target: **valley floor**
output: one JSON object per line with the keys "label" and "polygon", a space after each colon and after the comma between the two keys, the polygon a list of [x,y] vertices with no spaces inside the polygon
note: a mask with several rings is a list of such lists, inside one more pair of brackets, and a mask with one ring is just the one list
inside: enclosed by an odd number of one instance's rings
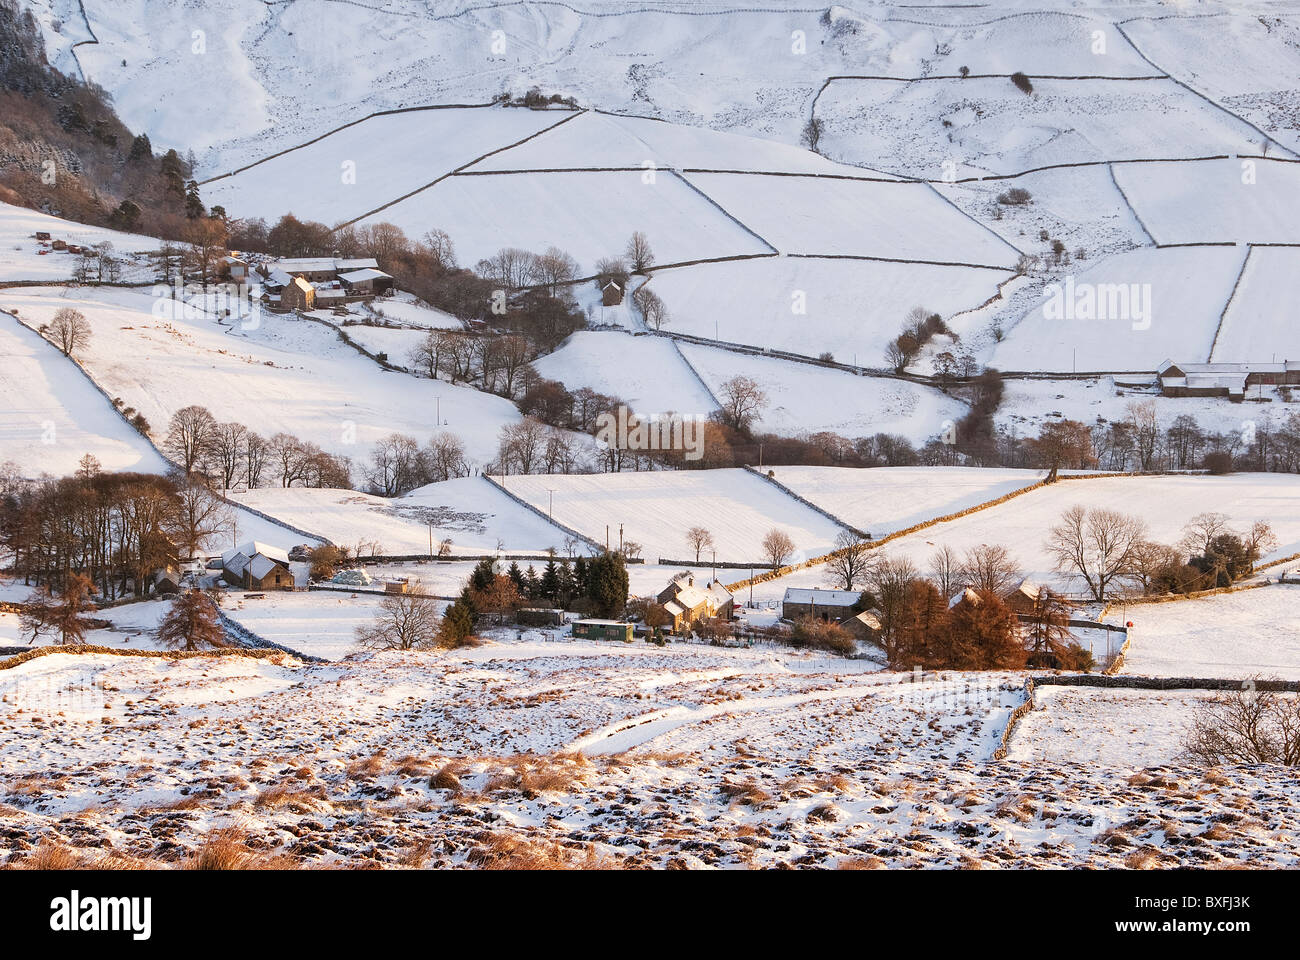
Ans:
{"label": "valley floor", "polygon": [[[873,664],[772,649],[554,641],[511,633],[455,653],[361,654],[328,665],[307,665],[285,655],[190,658],[51,654],[0,671],[0,833],[12,864],[62,851],[86,863],[184,865],[206,855],[287,866],[928,867],[1293,867],[1300,863],[1300,788],[1283,767],[1196,768],[1179,763],[1175,694],[1134,698],[1133,691],[1053,690],[1018,728],[1009,761],[991,759],[1012,709],[1023,701],[1023,675],[883,674]],[[1139,751],[1126,748],[1133,726],[1149,728]]]}

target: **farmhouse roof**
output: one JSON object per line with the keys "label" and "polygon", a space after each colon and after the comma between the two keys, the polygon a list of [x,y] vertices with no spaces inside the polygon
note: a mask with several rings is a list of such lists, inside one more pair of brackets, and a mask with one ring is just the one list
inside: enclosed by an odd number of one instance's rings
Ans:
{"label": "farmhouse roof", "polygon": [[365,268],[346,273],[340,273],[339,279],[348,283],[354,283],[363,282],[367,280],[391,278],[389,274],[374,268]]}
{"label": "farmhouse roof", "polygon": [[840,590],[826,590],[814,588],[787,588],[784,597],[784,603],[813,604],[834,607],[850,607],[857,603],[861,595],[860,592]]}

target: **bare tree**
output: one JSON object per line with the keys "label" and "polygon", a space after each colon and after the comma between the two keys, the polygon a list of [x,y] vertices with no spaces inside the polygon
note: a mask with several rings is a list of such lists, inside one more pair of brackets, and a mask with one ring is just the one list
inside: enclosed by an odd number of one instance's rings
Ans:
{"label": "bare tree", "polygon": [[1139,469],[1144,472],[1153,469],[1161,435],[1157,405],[1154,398],[1146,398],[1141,400],[1130,401],[1127,405],[1127,421],[1131,428]]}
{"label": "bare tree", "polygon": [[90,578],[81,574],[71,573],[64,579],[62,592],[56,596],[44,585],[29,597],[19,616],[22,628],[30,634],[29,644],[47,631],[58,633],[60,644],[78,644],[82,642],[87,628],[80,615],[97,609],[91,598],[93,584]]}
{"label": "bare tree", "polygon": [[655,257],[651,250],[648,239],[645,233],[640,231],[635,231],[629,239],[625,255],[634,273],[643,273],[654,263]]}
{"label": "bare tree", "polygon": [[417,579],[408,584],[409,593],[385,595],[375,619],[371,624],[357,627],[355,633],[357,643],[364,648],[375,650],[421,650],[436,646],[440,624],[437,600],[421,595],[423,586]]}
{"label": "bare tree", "polygon": [[1203,555],[1208,552],[1213,541],[1222,534],[1230,532],[1229,519],[1226,514],[1215,512],[1204,512],[1192,518],[1184,527],[1180,544],[1191,555]]}
{"label": "bare tree", "polygon": [[77,310],[66,307],[58,310],[44,332],[65,356],[71,357],[88,345],[91,337],[91,327],[85,316]]}
{"label": "bare tree", "polygon": [[962,564],[956,552],[949,546],[945,544],[932,556],[929,566],[929,571],[931,578],[945,599],[951,599],[968,586],[962,572]]}
{"label": "bare tree", "polygon": [[537,281],[545,285],[550,296],[555,297],[561,285],[573,280],[577,276],[578,265],[572,256],[552,245],[536,260]]}
{"label": "bare tree", "polygon": [[468,475],[469,467],[466,461],[464,445],[456,435],[444,430],[432,436],[426,448],[426,456],[430,482],[439,482]]}
{"label": "bare tree", "polygon": [[1077,504],[1063,512],[1060,522],[1052,528],[1046,548],[1055,561],[1058,571],[1076,576],[1083,580],[1092,598],[1100,603],[1115,595],[1117,588],[1136,577],[1136,569],[1146,535],[1146,526],[1142,519],[1106,509],[1089,509]]}
{"label": "bare tree", "polygon": [[179,409],[171,418],[167,434],[162,445],[163,452],[180,464],[185,473],[192,473],[205,457],[218,423],[205,407],[192,405]]}
{"label": "bare tree", "polygon": [[456,269],[456,260],[452,238],[444,231],[436,228],[425,233],[422,239],[422,243],[425,251],[438,266],[448,270]]}
{"label": "bare tree", "polygon": [[850,530],[842,530],[837,536],[835,542],[836,548],[826,563],[826,577],[828,581],[846,591],[852,591],[867,580],[877,556],[872,550],[870,542]]}
{"label": "bare tree", "polygon": [[968,550],[962,560],[960,571],[965,585],[979,592],[991,593],[1000,597],[1009,591],[1021,578],[1019,566],[1006,548],[996,545],[983,544]]}
{"label": "bare tree", "polygon": [[761,543],[762,553],[774,570],[784,566],[793,554],[795,550],[795,544],[789,535],[780,529],[773,528],[764,537]]}
{"label": "bare tree", "polygon": [[824,122],[819,118],[811,116],[802,129],[801,141],[811,151],[818,152],[820,143],[824,130]]}
{"label": "bare tree", "polygon": [[708,529],[698,526],[688,529],[686,539],[689,547],[694,550],[696,564],[700,563],[700,555],[703,549],[712,549],[714,545],[713,537]]}
{"label": "bare tree", "polygon": [[220,480],[222,489],[228,489],[234,485],[244,465],[249,431],[241,423],[216,423],[211,432],[211,437],[207,450],[212,475]]}
{"label": "bare tree", "polygon": [[217,535],[228,532],[233,528],[234,514],[231,508],[200,479],[192,475],[177,478],[177,498],[172,519],[169,525],[173,542],[186,552],[186,557],[198,557],[205,546]]}
{"label": "bare tree", "polygon": [[1257,689],[1261,681],[1256,677],[1243,682],[1242,688],[1217,697],[1201,706],[1194,717],[1184,743],[1185,753],[1194,760],[1209,765],[1240,764],[1279,764],[1292,767],[1300,766],[1300,697],[1279,695],[1273,692]]}
{"label": "bare tree", "polygon": [[754,379],[743,375],[736,375],[722,384],[720,390],[722,406],[719,415],[725,424],[741,431],[747,431],[766,405],[769,398]]}
{"label": "bare tree", "polygon": [[662,300],[654,291],[643,285],[634,293],[633,298],[647,325],[657,331],[662,329],[668,322],[668,311]]}

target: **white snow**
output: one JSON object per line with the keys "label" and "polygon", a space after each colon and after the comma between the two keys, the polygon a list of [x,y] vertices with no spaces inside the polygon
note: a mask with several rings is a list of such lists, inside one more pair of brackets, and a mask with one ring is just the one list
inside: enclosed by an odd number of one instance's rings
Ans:
{"label": "white snow", "polygon": [[1146,605],[1134,605],[1112,612],[1112,620],[1123,616],[1136,625],[1130,630],[1130,647],[1124,663],[1123,673],[1157,676],[1239,678],[1258,676],[1300,680],[1300,587],[1290,583],[1275,585],[1209,597]]}

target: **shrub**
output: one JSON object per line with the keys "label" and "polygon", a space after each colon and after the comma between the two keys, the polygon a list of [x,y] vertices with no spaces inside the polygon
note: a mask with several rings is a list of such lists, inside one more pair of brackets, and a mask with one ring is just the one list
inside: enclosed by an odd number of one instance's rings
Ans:
{"label": "shrub", "polygon": [[998,195],[997,199],[1000,204],[1009,205],[1024,205],[1028,204],[1032,197],[1029,191],[1020,187],[1013,187]]}
{"label": "shrub", "polygon": [[790,635],[790,646],[824,650],[846,656],[856,652],[856,641],[849,632],[837,624],[819,620],[811,617],[804,617],[796,620]]}
{"label": "shrub", "polygon": [[1011,82],[1020,90],[1026,94],[1030,94],[1034,91],[1032,84],[1028,77],[1022,72],[1016,72],[1011,75]]}

